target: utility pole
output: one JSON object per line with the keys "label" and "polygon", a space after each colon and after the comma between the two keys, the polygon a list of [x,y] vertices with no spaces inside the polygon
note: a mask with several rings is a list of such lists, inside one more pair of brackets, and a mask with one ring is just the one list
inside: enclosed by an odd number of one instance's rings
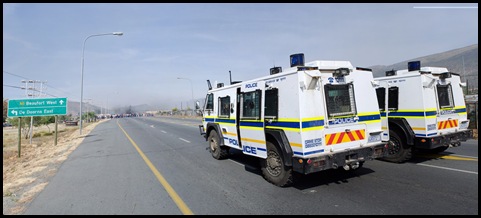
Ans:
{"label": "utility pole", "polygon": [[[25,89],[25,94],[27,98],[33,98],[44,97],[45,95],[45,93],[43,89],[45,87],[42,85],[48,81],[43,82],[38,80],[23,80],[20,82],[25,83],[25,88],[21,88],[24,89]],[[33,128],[33,116],[31,116],[30,129],[30,144],[32,144]],[[41,84],[40,85],[40,89],[37,88],[37,83]],[[28,91],[31,90],[31,92]]]}

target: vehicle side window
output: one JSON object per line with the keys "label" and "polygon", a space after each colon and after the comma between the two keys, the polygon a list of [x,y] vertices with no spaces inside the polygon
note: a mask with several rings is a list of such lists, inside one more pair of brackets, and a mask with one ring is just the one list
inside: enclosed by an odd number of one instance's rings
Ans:
{"label": "vehicle side window", "polygon": [[212,94],[208,94],[206,98],[206,103],[205,110],[213,110],[214,107],[213,102],[213,94],[211,93]]}
{"label": "vehicle side window", "polygon": [[399,87],[389,87],[388,92],[388,110],[398,110],[399,98]]}
{"label": "vehicle side window", "polygon": [[260,113],[260,104],[261,106],[260,97],[261,93],[260,89],[255,91],[244,93],[242,93],[241,98],[242,103],[241,112],[241,118],[244,119],[249,119],[258,120],[261,118]]}
{"label": "vehicle side window", "polygon": [[384,111],[385,110],[384,106],[385,108],[385,88],[383,87],[379,87],[381,88],[376,88],[376,93],[378,101],[378,106],[380,111]]}
{"label": "vehicle side window", "polygon": [[219,100],[219,117],[223,117],[226,118],[230,117],[230,97],[228,96],[224,97],[220,97]]}
{"label": "vehicle side window", "polygon": [[272,88],[274,89],[265,90],[265,117],[268,118],[278,118],[278,89],[276,88]]}

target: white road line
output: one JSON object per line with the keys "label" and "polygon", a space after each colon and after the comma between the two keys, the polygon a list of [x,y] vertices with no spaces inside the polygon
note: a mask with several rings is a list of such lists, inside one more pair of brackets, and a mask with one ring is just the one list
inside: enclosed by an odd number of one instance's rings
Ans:
{"label": "white road line", "polygon": [[162,133],[168,133],[165,131],[161,130]]}
{"label": "white road line", "polygon": [[150,125],[150,127],[155,128],[154,125]]}
{"label": "white road line", "polygon": [[188,143],[189,143],[191,142],[182,138],[179,138],[179,139]]}
{"label": "white road line", "polygon": [[475,174],[476,174],[477,176],[478,172],[469,171],[456,169],[444,167],[437,166],[424,164],[419,163],[415,165],[419,165],[429,167],[444,169],[449,170],[461,172]]}

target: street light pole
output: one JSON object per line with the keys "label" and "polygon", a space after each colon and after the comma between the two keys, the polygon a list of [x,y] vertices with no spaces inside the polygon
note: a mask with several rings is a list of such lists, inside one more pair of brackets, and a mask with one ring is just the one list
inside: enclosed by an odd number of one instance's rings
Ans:
{"label": "street light pole", "polygon": [[193,87],[191,79],[187,78],[179,77],[176,79],[184,79],[189,81],[191,85],[192,99],[194,106],[192,110],[194,111],[195,107],[194,97],[193,92]]}
{"label": "street light pole", "polygon": [[85,38],[83,45],[82,54],[81,73],[81,85],[80,104],[80,128],[79,126],[80,131],[80,135],[82,135],[82,116],[83,98],[83,81],[84,63],[84,56],[85,46],[86,42],[89,38],[97,36],[112,35],[122,36],[124,34],[121,32],[113,32],[111,33],[97,34],[91,35]]}

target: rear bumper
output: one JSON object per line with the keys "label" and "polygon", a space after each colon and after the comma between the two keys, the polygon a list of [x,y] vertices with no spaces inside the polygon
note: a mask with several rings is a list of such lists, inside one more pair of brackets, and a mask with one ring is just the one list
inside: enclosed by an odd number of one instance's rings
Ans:
{"label": "rear bumper", "polygon": [[375,146],[356,149],[351,150],[332,154],[325,155],[320,157],[309,158],[305,158],[293,157],[293,170],[303,174],[307,174],[329,169],[334,169],[348,165],[352,165],[363,162],[367,160],[371,160],[383,157],[387,155],[387,149],[385,144],[381,144]]}
{"label": "rear bumper", "polygon": [[425,149],[434,149],[440,147],[454,146],[458,146],[461,144],[459,143],[473,138],[473,132],[470,128],[465,130],[439,136],[431,137],[416,137],[414,142],[416,148]]}

